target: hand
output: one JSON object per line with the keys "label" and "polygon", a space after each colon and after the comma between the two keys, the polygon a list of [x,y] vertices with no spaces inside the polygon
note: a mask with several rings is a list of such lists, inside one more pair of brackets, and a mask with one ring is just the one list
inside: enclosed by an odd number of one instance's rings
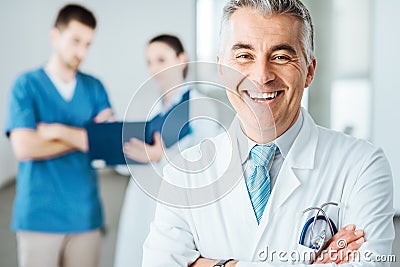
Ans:
{"label": "hand", "polygon": [[115,120],[115,118],[113,112],[111,108],[107,108],[103,110],[92,120],[96,123],[109,122],[114,122]]}
{"label": "hand", "polygon": [[357,251],[365,241],[364,235],[364,231],[359,229],[357,231],[355,225],[351,224],[344,227],[336,234],[330,239],[327,246],[321,253],[313,263],[316,264],[324,264],[334,262],[338,264],[346,263],[352,260],[354,255],[354,251]]}
{"label": "hand", "polygon": [[123,150],[126,156],[131,159],[143,163],[147,163],[151,161],[155,162],[159,162],[162,158],[163,154],[163,144],[160,133],[156,132],[153,137],[154,142],[152,146],[148,144],[143,141],[136,138],[132,138],[127,142],[124,143]]}
{"label": "hand", "polygon": [[82,128],[78,128],[58,123],[38,123],[36,132],[43,140],[52,141],[56,141],[61,142],[69,146],[74,149],[77,149],[86,153],[88,149],[88,143],[86,130]]}
{"label": "hand", "polygon": [[[205,258],[199,257],[195,262],[190,265],[190,267],[212,267],[220,261],[218,260]],[[236,266],[237,261],[236,260],[232,260],[234,261],[231,261],[226,264],[225,263],[225,267],[232,267]]]}
{"label": "hand", "polygon": [[56,140],[58,139],[60,134],[59,134],[62,129],[63,125],[58,123],[39,123],[36,130],[40,137],[41,137],[46,140]]}

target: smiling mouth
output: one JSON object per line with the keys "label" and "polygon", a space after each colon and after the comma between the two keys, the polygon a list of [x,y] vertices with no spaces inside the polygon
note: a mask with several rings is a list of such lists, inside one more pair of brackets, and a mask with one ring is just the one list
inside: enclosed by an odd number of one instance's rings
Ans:
{"label": "smiling mouth", "polygon": [[254,101],[259,103],[263,103],[274,99],[283,91],[277,91],[270,93],[265,93],[250,91],[246,91],[247,95]]}

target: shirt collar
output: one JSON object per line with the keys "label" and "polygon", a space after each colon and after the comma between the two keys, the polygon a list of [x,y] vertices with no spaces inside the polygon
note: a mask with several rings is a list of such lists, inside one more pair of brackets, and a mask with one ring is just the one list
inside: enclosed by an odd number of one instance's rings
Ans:
{"label": "shirt collar", "polygon": [[162,106],[161,111],[162,109],[161,113],[165,113],[175,105],[179,103],[181,100],[183,96],[186,92],[190,90],[190,87],[184,86],[176,89],[177,91],[174,95],[171,100],[171,105],[168,107],[164,106],[164,103]]}
{"label": "shirt collar", "polygon": [[[287,155],[297,136],[298,135],[303,124],[303,115],[301,109],[299,115],[295,122],[289,129],[276,139],[272,142],[279,148],[280,153],[285,159]],[[247,137],[243,132],[241,127],[237,127],[238,144],[239,148],[240,156],[242,164],[248,159],[251,150],[257,143]]]}

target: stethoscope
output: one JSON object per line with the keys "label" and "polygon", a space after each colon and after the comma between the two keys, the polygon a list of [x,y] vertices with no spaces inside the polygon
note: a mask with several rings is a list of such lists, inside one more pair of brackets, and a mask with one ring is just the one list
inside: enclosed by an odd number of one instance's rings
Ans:
{"label": "stethoscope", "polygon": [[[328,205],[333,205],[337,206],[340,204],[333,202],[328,202],[323,204],[319,207],[311,207],[304,210],[303,214],[309,211],[313,210],[317,210],[316,215],[308,219],[302,229],[300,237],[299,244],[306,246],[319,252],[324,246],[327,240],[326,241],[327,234],[324,228],[318,235],[314,235],[315,226],[318,221],[323,221],[328,224],[331,237],[333,237],[338,231],[336,226],[332,219],[329,218],[323,208]],[[305,242],[308,231],[309,233],[309,239],[310,243],[307,245]],[[322,215],[318,214],[322,213]],[[310,228],[311,225],[311,230]]]}

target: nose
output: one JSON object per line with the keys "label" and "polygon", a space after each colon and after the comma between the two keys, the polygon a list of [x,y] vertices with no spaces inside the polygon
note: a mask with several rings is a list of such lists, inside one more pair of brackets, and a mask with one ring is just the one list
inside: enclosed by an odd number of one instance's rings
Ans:
{"label": "nose", "polygon": [[154,65],[156,64],[148,64],[148,71],[150,75],[155,75],[158,71],[159,68],[156,66]]}
{"label": "nose", "polygon": [[257,60],[253,66],[253,68],[250,75],[250,79],[257,83],[261,85],[264,85],[271,81],[275,80],[275,74],[272,66],[268,60],[264,59],[259,59],[261,60]]}
{"label": "nose", "polygon": [[77,57],[81,60],[83,60],[86,56],[88,52],[89,48],[87,45],[80,45],[77,52]]}

